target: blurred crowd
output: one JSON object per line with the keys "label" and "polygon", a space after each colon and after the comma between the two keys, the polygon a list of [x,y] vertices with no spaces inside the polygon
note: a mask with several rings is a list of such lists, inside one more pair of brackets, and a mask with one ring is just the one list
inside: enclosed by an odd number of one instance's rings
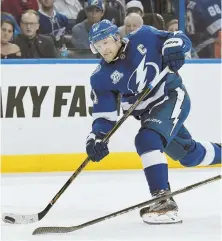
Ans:
{"label": "blurred crowd", "polygon": [[[88,36],[89,30],[93,24],[98,22],[103,19],[108,19],[118,26],[121,37],[125,37],[130,33],[143,25],[150,25],[160,30],[165,30],[173,32],[179,30],[179,3],[184,1],[172,0],[79,0],[1,0],[1,59],[14,58],[99,58],[100,56],[93,55],[90,50]],[[193,45],[191,58],[221,58],[221,0],[185,0],[185,31],[192,41]]]}

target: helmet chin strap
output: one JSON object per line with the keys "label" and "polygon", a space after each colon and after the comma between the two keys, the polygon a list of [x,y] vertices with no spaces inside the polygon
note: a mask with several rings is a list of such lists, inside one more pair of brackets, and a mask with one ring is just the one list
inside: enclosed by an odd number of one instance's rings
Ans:
{"label": "helmet chin strap", "polygon": [[108,63],[113,62],[117,60],[118,60],[121,55],[122,54],[126,51],[127,45],[129,41],[128,39],[122,38],[123,39],[118,40],[120,39],[114,39],[116,40],[116,44],[120,43],[120,46],[118,51],[116,55],[113,59],[114,60],[112,60],[106,63]]}

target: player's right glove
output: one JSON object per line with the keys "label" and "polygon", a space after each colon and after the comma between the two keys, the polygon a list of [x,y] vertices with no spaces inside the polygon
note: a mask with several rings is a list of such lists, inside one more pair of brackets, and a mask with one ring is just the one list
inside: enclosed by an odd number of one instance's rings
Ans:
{"label": "player's right glove", "polygon": [[86,146],[86,151],[88,155],[93,162],[98,162],[103,159],[103,158],[109,154],[109,152],[108,148],[107,143],[100,141],[102,140],[95,137],[97,136],[93,133],[89,133],[91,134],[87,137]]}
{"label": "player's right glove", "polygon": [[185,61],[185,54],[183,46],[183,40],[179,38],[171,38],[166,41],[165,41],[164,45],[162,49],[163,61],[173,72],[176,72],[184,65]]}

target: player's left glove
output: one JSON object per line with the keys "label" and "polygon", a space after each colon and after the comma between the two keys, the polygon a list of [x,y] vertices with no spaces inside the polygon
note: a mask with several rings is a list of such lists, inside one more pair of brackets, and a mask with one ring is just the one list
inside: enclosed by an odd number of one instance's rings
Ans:
{"label": "player's left glove", "polygon": [[88,155],[93,162],[98,162],[103,159],[103,158],[109,154],[109,152],[108,148],[107,143],[100,141],[102,140],[95,137],[97,136],[93,133],[89,133],[91,134],[87,137],[86,146],[86,151]]}
{"label": "player's left glove", "polygon": [[171,38],[164,42],[164,45],[162,49],[163,61],[173,72],[177,72],[183,65],[185,61],[185,54],[183,46],[183,40],[179,38]]}

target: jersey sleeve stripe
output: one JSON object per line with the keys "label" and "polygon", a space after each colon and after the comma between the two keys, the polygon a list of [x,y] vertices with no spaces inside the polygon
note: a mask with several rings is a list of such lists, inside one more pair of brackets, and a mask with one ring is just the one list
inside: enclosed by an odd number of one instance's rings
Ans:
{"label": "jersey sleeve stripe", "polygon": [[92,114],[93,120],[95,120],[99,118],[103,118],[110,121],[116,121],[117,119],[117,111],[112,111],[114,112],[100,112],[94,113]]}
{"label": "jersey sleeve stripe", "polygon": [[215,42],[215,38],[212,38],[208,39],[205,41],[201,43],[196,46],[195,45],[195,49],[196,53],[200,52],[200,51],[210,44],[214,43]]}
{"label": "jersey sleeve stripe", "polygon": [[[144,101],[140,101],[142,102],[137,106],[135,110],[142,110],[146,109],[148,105],[155,101],[164,96],[164,94],[165,82],[163,82],[159,88],[158,90],[153,97],[149,98]],[[123,109],[124,110],[128,110],[132,105],[127,102],[123,102],[122,101],[121,106]]]}
{"label": "jersey sleeve stripe", "polygon": [[221,19],[219,19],[217,20],[207,27],[207,29],[208,33],[212,35],[216,33],[217,31],[221,29]]}

